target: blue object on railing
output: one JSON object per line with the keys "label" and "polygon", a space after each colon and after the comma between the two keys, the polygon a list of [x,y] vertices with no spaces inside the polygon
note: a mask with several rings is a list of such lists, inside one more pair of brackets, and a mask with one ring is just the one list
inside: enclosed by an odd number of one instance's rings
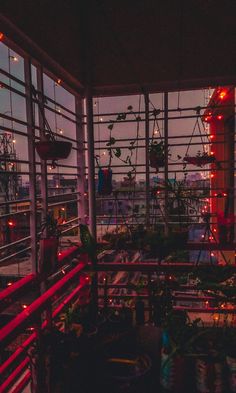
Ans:
{"label": "blue object on railing", "polygon": [[110,195],[112,192],[112,171],[110,168],[102,169],[100,168],[98,172],[98,194],[103,195]]}

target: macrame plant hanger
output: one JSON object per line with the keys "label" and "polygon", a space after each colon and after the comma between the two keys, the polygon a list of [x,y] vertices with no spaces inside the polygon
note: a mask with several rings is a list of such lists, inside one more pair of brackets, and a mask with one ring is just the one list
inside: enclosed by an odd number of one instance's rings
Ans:
{"label": "macrame plant hanger", "polygon": [[[154,117],[153,124],[151,142],[150,146],[155,146],[155,139],[157,143],[157,141],[160,140],[160,142],[163,142],[162,146],[164,147],[164,137],[162,136],[160,128],[157,117],[160,113],[160,110],[154,108],[153,113]],[[152,218],[151,225],[154,226],[157,224],[157,218],[155,214],[157,210],[159,210],[163,219],[164,215],[160,204],[158,201],[157,194],[158,190],[157,190],[155,195],[154,196],[153,213]],[[149,153],[150,157],[149,156],[150,166],[155,168],[158,172],[159,167],[163,164],[162,163],[160,158],[159,163],[156,157],[154,151],[152,154],[151,150]]]}
{"label": "macrame plant hanger", "polygon": [[[187,148],[185,155],[183,159],[184,169],[185,169],[187,164],[191,164],[196,166],[198,167],[202,167],[208,164],[214,163],[216,160],[214,154],[209,155],[205,147],[204,137],[207,138],[207,142],[210,143],[209,137],[205,129],[205,127],[200,115],[201,109],[201,107],[197,107],[196,109],[195,107],[197,117],[194,125],[193,129]],[[193,139],[196,134],[197,130],[198,132],[200,137],[202,148],[202,154],[199,150],[196,156],[189,156],[189,152],[191,145]],[[201,129],[203,126],[204,133],[205,134],[203,134]],[[201,122],[200,124],[200,120],[201,118]]]}

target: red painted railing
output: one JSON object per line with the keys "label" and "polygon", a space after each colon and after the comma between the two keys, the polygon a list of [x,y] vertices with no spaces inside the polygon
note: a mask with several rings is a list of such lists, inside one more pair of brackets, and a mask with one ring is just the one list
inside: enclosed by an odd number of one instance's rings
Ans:
{"label": "red painted railing", "polygon": [[[83,293],[84,288],[88,287],[90,281],[84,279],[79,282],[79,276],[85,266],[85,262],[80,262],[62,278],[44,293],[40,296],[18,315],[0,330],[0,338],[1,348],[3,349],[28,327],[33,323],[38,321],[42,312],[47,310],[50,312],[53,301],[57,297],[65,293],[70,285],[78,281],[78,285],[73,289],[71,293],[64,298],[62,302],[55,308],[51,314],[52,319],[57,317],[67,305],[76,300],[80,299],[82,303],[89,299],[89,292]],[[19,378],[19,383],[15,386],[13,391],[16,393],[21,392],[30,380],[30,372],[25,373],[29,364],[29,360],[27,355],[27,351],[31,346],[36,338],[36,334],[34,331],[21,345],[0,367],[0,374],[3,378],[0,393],[8,392]],[[1,293],[2,299],[4,299],[4,303],[9,305],[9,296],[13,296],[14,299],[33,283],[37,279],[33,274],[13,284]],[[41,328],[46,327],[49,321],[45,320]],[[77,246],[71,255],[79,252]],[[69,252],[66,256],[69,257]],[[4,375],[6,376],[4,381]]]}

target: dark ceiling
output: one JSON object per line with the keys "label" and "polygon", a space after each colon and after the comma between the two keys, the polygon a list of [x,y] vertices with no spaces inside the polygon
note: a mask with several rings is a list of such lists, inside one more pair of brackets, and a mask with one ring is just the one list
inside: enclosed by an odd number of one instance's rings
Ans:
{"label": "dark ceiling", "polygon": [[[216,84],[231,84],[236,82],[236,0],[95,0],[0,0],[0,13],[16,26],[67,71],[64,75],[71,85],[74,78],[80,82],[84,88],[91,86],[95,94],[101,95],[188,88],[201,87]],[[40,58],[40,52],[30,47],[15,30],[3,24],[4,33],[34,56]],[[47,64],[53,72],[53,64]]]}

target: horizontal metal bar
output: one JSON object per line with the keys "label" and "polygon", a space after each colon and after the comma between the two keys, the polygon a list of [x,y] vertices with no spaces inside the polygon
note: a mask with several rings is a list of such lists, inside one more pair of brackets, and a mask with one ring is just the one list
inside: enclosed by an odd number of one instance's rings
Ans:
{"label": "horizontal metal bar", "polygon": [[64,299],[60,305],[54,310],[52,315],[54,319],[55,318],[68,306],[68,304],[72,303],[77,297],[78,299],[79,292],[81,292],[81,288],[82,290],[85,286],[84,284],[80,285],[77,286],[66,299]]}
{"label": "horizontal metal bar", "polygon": [[14,216],[26,213],[30,213],[31,210],[30,209],[26,209],[28,210],[17,211],[13,213],[9,213],[1,215],[0,216],[0,220],[7,217],[10,217],[14,215]]}
{"label": "horizontal metal bar", "polygon": [[12,393],[22,393],[26,387],[29,383],[31,379],[31,373],[29,370],[20,381],[13,389],[11,392]]}
{"label": "horizontal metal bar", "polygon": [[23,81],[19,79],[15,76],[11,74],[2,68],[0,68],[0,73],[4,75],[8,78],[16,82],[21,85],[21,86],[26,87],[25,81],[24,83]]}
{"label": "horizontal metal bar", "polygon": [[0,330],[0,341],[2,348],[9,344],[30,321],[40,313],[51,303],[51,299],[57,294],[69,286],[71,282],[81,271],[85,267],[84,263],[79,263],[78,265],[59,281],[55,284],[42,295],[38,298],[12,320]]}
{"label": "horizontal metal bar", "polygon": [[[57,175],[64,176],[73,176],[78,177],[81,175],[74,173],[60,172],[59,174],[55,173],[54,173],[50,171],[50,174],[48,171],[48,177],[51,176]],[[62,188],[69,188],[67,187],[59,187]],[[50,188],[52,188],[51,186]]]}
{"label": "horizontal metal bar", "polygon": [[[186,134],[176,135],[176,134],[174,135],[168,135],[168,139],[180,139],[191,138],[195,139],[200,137],[199,133],[198,135]],[[145,139],[144,137],[140,137],[136,138],[136,137],[134,138],[116,138],[115,137],[117,145],[120,142],[128,142],[134,139],[138,141],[145,141]],[[104,144],[109,142],[109,139],[101,139],[99,140],[95,140],[94,143],[104,143]],[[217,138],[219,136],[224,136],[225,138],[225,133],[217,132],[216,130],[217,134]],[[201,136],[206,137],[210,137],[210,133],[208,134],[204,134]],[[152,139],[152,135],[150,135],[149,140],[151,143]],[[160,139],[157,135],[156,139]],[[84,141],[84,143],[87,143],[87,141]],[[212,143],[214,143],[213,140]]]}
{"label": "horizontal metal bar", "polygon": [[65,226],[69,224],[78,220],[79,218],[80,217],[75,217],[77,218],[74,218],[65,222],[65,223],[60,224],[60,226]]}
{"label": "horizontal metal bar", "polygon": [[[21,254],[31,250],[31,247],[26,247],[28,248],[24,248],[24,249],[13,254],[12,254],[0,259],[0,267],[5,266],[2,263],[15,257]],[[18,264],[16,263],[22,263],[17,261],[14,263]]]}
{"label": "horizontal metal bar", "polygon": [[[153,272],[160,271],[173,273],[174,272],[181,272],[204,271],[208,271],[211,266],[209,263],[203,264],[197,266],[192,263],[165,263],[151,262],[151,261],[147,263],[143,262],[133,263],[101,263],[97,264],[96,269],[98,271],[128,271]],[[224,266],[214,266],[214,270],[218,270],[220,272]],[[232,274],[236,272],[236,265],[229,266],[232,270]]]}
{"label": "horizontal metal bar", "polygon": [[15,88],[14,88],[11,86],[10,86],[4,82],[0,81],[1,87],[2,88],[3,88],[9,91],[13,92],[13,93],[18,95],[25,99],[26,98],[26,94],[20,91]]}
{"label": "horizontal metal bar", "polygon": [[0,251],[2,251],[6,249],[14,246],[20,243],[27,241],[31,239],[31,236],[27,236],[27,237],[22,238],[16,241],[5,245],[0,247]]}
{"label": "horizontal metal bar", "polygon": [[21,294],[29,290],[30,287],[36,283],[37,279],[35,274],[30,274],[19,280],[13,284],[4,289],[0,292],[0,312],[1,312],[6,308],[10,306]]}
{"label": "horizontal metal bar", "polygon": [[58,111],[53,108],[52,108],[49,106],[44,104],[44,108],[49,111],[53,113],[58,116],[60,116],[64,118],[72,123],[80,125],[81,123],[76,120],[72,119],[61,112]]}
{"label": "horizontal metal bar", "polygon": [[[76,112],[74,112],[69,109],[60,103],[54,100],[48,96],[44,94],[43,97],[45,100],[50,102],[56,106],[61,108],[75,117],[79,121],[81,120],[79,116],[77,116]],[[84,117],[83,115],[82,117]],[[75,99],[75,96],[74,97]]]}
{"label": "horizontal metal bar", "polygon": [[[3,365],[0,366],[0,373],[1,375],[5,374],[8,370],[8,369],[13,367],[16,363],[18,361],[23,357],[30,346],[31,346],[36,338],[36,333],[32,333],[10,357],[5,361]],[[75,288],[71,294],[63,300],[63,302],[54,310],[52,314],[53,318],[55,318],[62,312],[64,308],[74,300],[78,295],[82,288],[83,289],[86,285],[84,284],[79,284],[79,286]],[[44,323],[42,327],[46,327]]]}
{"label": "horizontal metal bar", "polygon": [[30,137],[29,136],[26,132],[21,131],[14,129],[16,128],[11,128],[1,125],[0,126],[0,130],[5,132],[12,133],[16,135],[20,135],[26,138]]}
{"label": "horizontal metal bar", "polygon": [[[98,114],[94,113],[94,117],[112,116],[116,116],[120,113],[126,113],[126,115],[133,116],[134,114],[137,115],[145,114],[146,112],[143,110],[139,110],[141,111],[133,111],[131,112],[127,111],[113,112],[107,113],[109,112],[104,113],[100,113]],[[199,106],[199,108],[194,107],[174,108],[168,108],[167,111],[170,112],[177,112],[188,111],[192,111],[196,112],[197,111],[195,110],[200,108],[202,110],[209,109],[212,107],[206,106]],[[224,104],[223,108],[232,108],[232,107],[236,108],[236,104]],[[153,117],[150,117],[150,120],[155,118],[154,117],[153,114],[154,107],[152,110],[149,110],[149,115],[152,115]],[[218,105],[214,105],[214,109],[218,109],[216,108],[222,109],[222,105],[221,103]],[[160,113],[164,113],[164,109],[158,108],[160,111]],[[159,120],[159,117],[157,117],[157,120]],[[196,116],[199,117],[199,116],[200,115]]]}
{"label": "horizontal metal bar", "polygon": [[6,393],[14,384],[17,380],[27,368],[28,367],[29,359],[27,358],[25,358],[18,366],[7,378],[3,383],[1,386],[1,393]]}
{"label": "horizontal metal bar", "polygon": [[[76,192],[67,193],[59,194],[55,196],[56,195],[52,196],[48,196],[48,198],[49,200],[56,197],[59,198],[57,197],[62,197],[76,195],[80,194],[80,192],[78,191],[74,191]],[[38,198],[41,199],[41,198],[42,197]]]}
{"label": "horizontal metal bar", "polygon": [[48,204],[48,207],[59,206],[68,204],[76,202],[80,200],[79,198],[75,198],[75,199],[63,201],[58,202],[54,203]]}
{"label": "horizontal metal bar", "polygon": [[21,204],[26,202],[30,202],[30,199],[18,199],[16,200],[7,201],[3,202],[0,202],[0,206],[10,205],[15,204],[13,205],[17,204]]}
{"label": "horizontal metal bar", "polygon": [[72,227],[68,228],[67,229],[62,231],[61,234],[65,234],[65,233],[70,231],[79,227],[80,224],[76,224],[78,225],[73,225]]}

